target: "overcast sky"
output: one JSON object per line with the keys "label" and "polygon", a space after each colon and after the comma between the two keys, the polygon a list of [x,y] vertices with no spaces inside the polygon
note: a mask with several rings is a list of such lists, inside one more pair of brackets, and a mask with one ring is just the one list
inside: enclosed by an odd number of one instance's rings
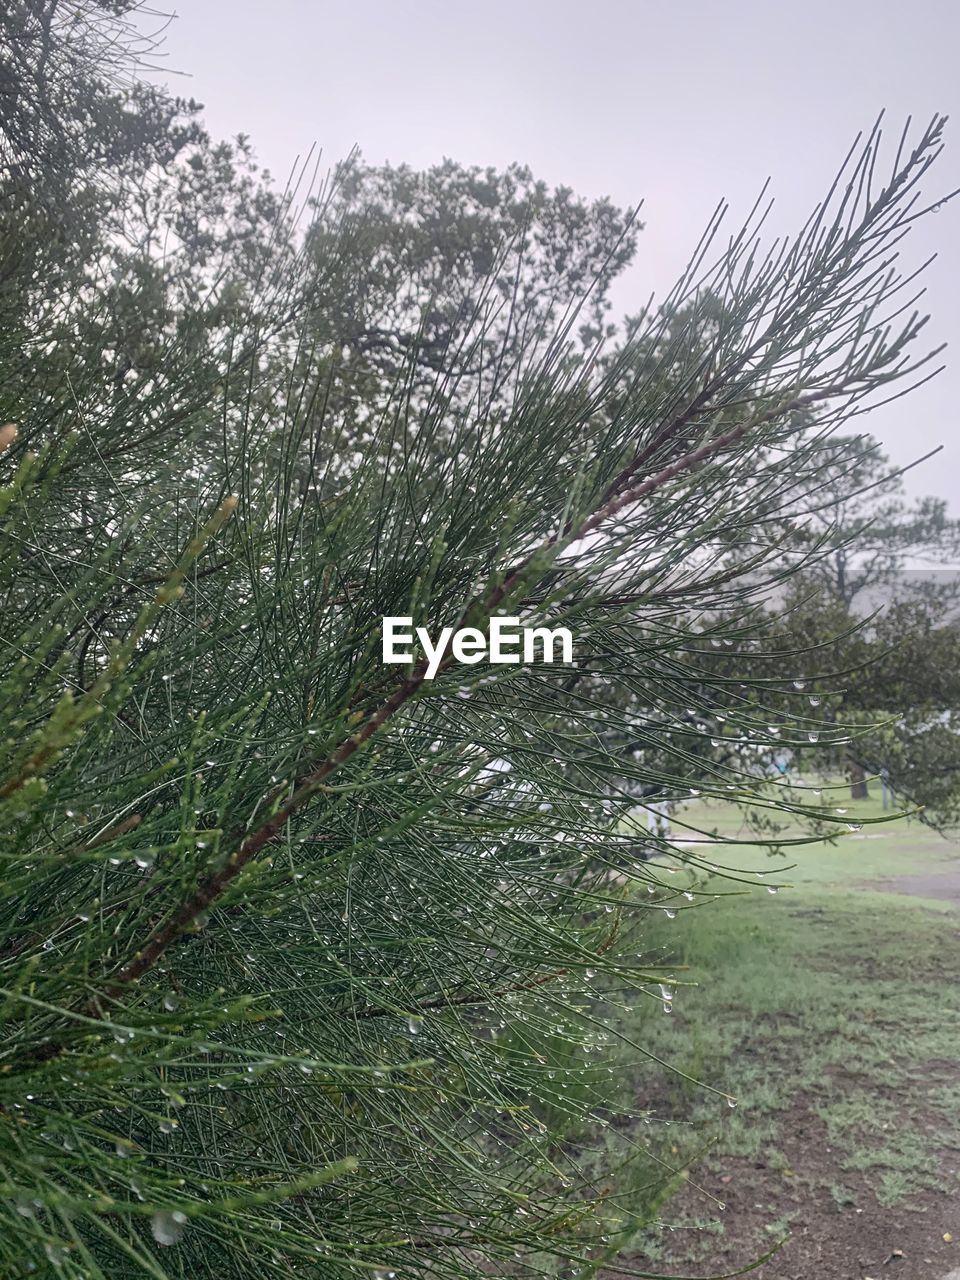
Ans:
{"label": "overcast sky", "polygon": [[[205,103],[207,123],[216,136],[249,133],[262,163],[282,180],[298,155],[317,142],[331,165],[357,145],[368,160],[428,166],[446,157],[482,166],[524,162],[550,184],[566,184],[585,197],[609,196],[622,206],[644,201],[638,255],[614,296],[619,310],[638,309],[652,291],[666,292],[721,195],[732,204],[730,219],[746,214],[768,175],[776,199],[775,230],[795,230],[822,194],[858,130],[868,128],[883,108],[893,146],[907,114],[923,124],[936,112],[956,115],[946,151],[925,188],[933,197],[960,185],[960,70],[960,4],[953,0],[666,0],[330,0],[177,0],[177,18],[167,32],[165,62],[175,91]],[[960,517],[960,298],[960,199],[914,228],[909,260],[939,252],[926,277],[929,345],[950,342],[945,373],[910,397],[857,421],[882,439],[897,464],[942,443],[943,453],[907,477],[911,493],[938,493]]]}

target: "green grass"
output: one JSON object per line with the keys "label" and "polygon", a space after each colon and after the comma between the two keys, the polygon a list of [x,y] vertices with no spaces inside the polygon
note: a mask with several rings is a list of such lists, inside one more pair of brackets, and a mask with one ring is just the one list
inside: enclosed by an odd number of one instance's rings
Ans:
{"label": "green grass", "polygon": [[[746,886],[703,873],[696,877],[673,858],[655,864],[664,886],[695,892],[694,905],[681,898],[675,920],[655,911],[647,934],[657,961],[679,966],[672,1014],[639,1005],[623,1013],[623,1028],[633,1039],[693,1078],[739,1099],[733,1111],[716,1095],[651,1063],[637,1068],[636,1105],[649,1108],[653,1122],[672,1123],[671,1149],[679,1166],[712,1143],[693,1175],[717,1191],[714,1177],[737,1160],[762,1165],[769,1184],[789,1179],[832,1196],[840,1212],[866,1190],[881,1206],[908,1205],[925,1190],[958,1190],[944,1157],[960,1143],[960,913],[932,887],[930,897],[905,896],[890,881],[895,876],[935,876],[957,866],[959,849],[913,819],[871,826],[882,815],[878,797],[856,804],[839,787],[823,801],[849,811],[833,842],[788,848],[785,858],[737,841],[747,830],[734,804],[691,802],[679,816],[682,821],[734,843],[690,848],[696,859],[732,868],[755,885]],[[794,1133],[800,1117],[817,1140],[798,1151]],[[864,822],[863,831],[849,831],[845,822]],[[764,886],[781,885],[775,897]]]}

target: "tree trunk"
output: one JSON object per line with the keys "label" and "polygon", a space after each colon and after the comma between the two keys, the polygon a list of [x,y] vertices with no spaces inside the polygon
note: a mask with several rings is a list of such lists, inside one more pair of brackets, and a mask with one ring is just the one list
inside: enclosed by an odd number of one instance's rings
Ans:
{"label": "tree trunk", "polygon": [[848,772],[850,783],[852,799],[869,799],[868,785],[862,765],[848,757]]}

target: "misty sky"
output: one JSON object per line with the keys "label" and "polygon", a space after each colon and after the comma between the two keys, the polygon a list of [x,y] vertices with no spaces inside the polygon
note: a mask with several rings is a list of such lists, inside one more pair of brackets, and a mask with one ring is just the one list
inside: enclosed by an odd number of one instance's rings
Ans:
{"label": "misty sky", "polygon": [[[953,0],[831,0],[588,0],[405,0],[328,3],[304,0],[177,0],[177,19],[167,31],[165,60],[172,88],[205,104],[208,125],[216,136],[249,133],[261,160],[280,180],[315,141],[331,165],[358,145],[367,160],[428,166],[448,156],[468,165],[529,164],[537,176],[591,198],[604,195],[625,206],[644,200],[638,257],[613,294],[618,311],[638,309],[653,290],[666,292],[721,195],[731,202],[730,229],[747,212],[768,175],[777,201],[772,231],[794,231],[823,193],[855,135],[884,109],[892,147],[908,114],[922,124],[936,111],[955,115],[946,150],[924,189],[932,198],[960,185],[960,71],[960,5]],[[960,299],[960,199],[914,228],[906,255],[910,263],[939,252],[927,274],[928,346],[950,342],[945,373],[909,398],[857,420],[858,429],[872,430],[901,465],[940,443],[945,451],[906,478],[911,493],[938,493],[960,517]]]}

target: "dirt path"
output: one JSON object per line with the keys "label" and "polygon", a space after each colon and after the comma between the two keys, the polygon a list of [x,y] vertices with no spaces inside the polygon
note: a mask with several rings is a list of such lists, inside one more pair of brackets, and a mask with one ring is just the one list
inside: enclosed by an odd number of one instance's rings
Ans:
{"label": "dirt path", "polygon": [[865,887],[882,891],[929,898],[960,905],[960,864],[943,871],[922,873],[862,882]]}

